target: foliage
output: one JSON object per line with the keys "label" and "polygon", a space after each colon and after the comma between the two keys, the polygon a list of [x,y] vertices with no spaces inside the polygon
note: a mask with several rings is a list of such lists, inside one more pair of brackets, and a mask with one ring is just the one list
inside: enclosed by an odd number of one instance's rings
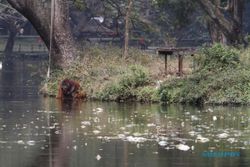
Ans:
{"label": "foliage", "polygon": [[[194,72],[191,76],[181,79],[176,79],[165,83],[163,87],[160,90],[160,94],[163,94],[162,100],[175,102],[200,104],[204,103],[231,104],[243,104],[250,103],[250,81],[249,74],[250,76],[249,64],[243,63],[240,60],[240,52],[236,50],[219,44],[216,44],[210,48],[204,48],[196,60],[199,64],[198,70]],[[165,98],[166,95],[164,95],[167,91],[167,98]]]}
{"label": "foliage", "polygon": [[110,99],[119,101],[131,99],[136,99],[137,93],[137,88],[142,87],[149,84],[150,83],[150,79],[148,73],[146,69],[139,65],[132,65],[134,66],[130,66],[126,72],[119,78],[117,82],[112,84],[108,83],[106,87],[103,89],[99,95],[101,99],[106,100]]}
{"label": "foliage", "polygon": [[211,71],[216,71],[227,68],[235,68],[239,63],[239,51],[236,50],[236,49],[228,47],[229,46],[224,46],[221,44],[216,44],[209,48],[205,48],[201,49],[201,54],[197,62],[200,66],[200,68],[199,70],[203,69]]}

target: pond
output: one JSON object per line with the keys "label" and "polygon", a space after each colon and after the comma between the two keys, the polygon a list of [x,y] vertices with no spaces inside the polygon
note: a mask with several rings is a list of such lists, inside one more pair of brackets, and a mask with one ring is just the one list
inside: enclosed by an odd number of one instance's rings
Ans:
{"label": "pond", "polygon": [[60,101],[53,98],[44,98],[38,95],[39,84],[41,80],[40,76],[43,72],[44,62],[38,59],[15,59],[3,61],[2,69],[0,71],[0,167],[7,167],[80,167],[84,166],[93,167],[151,167],[210,166],[249,166],[250,162],[250,130],[249,126],[250,116],[250,107],[220,107],[216,106],[198,107],[193,106],[126,103],[90,102],[72,101]]}

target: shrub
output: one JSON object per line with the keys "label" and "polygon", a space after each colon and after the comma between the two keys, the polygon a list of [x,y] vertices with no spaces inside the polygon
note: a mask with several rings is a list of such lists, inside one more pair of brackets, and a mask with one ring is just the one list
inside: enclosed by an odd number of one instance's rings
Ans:
{"label": "shrub", "polygon": [[124,72],[121,76],[118,81],[110,83],[107,84],[104,88],[97,96],[102,99],[105,100],[116,100],[118,101],[131,99],[132,100],[136,98],[136,96],[137,88],[140,87],[144,86],[150,83],[150,80],[149,75],[146,69],[143,67],[139,65],[133,65],[129,67],[127,71]]}
{"label": "shrub", "polygon": [[238,65],[240,61],[239,56],[239,51],[236,50],[236,49],[225,46],[221,44],[216,44],[209,48],[205,48],[201,49],[201,54],[196,58],[197,62],[198,65],[199,63],[200,69],[198,70],[206,69],[204,70],[217,71],[222,70],[229,67],[230,68],[234,68]]}

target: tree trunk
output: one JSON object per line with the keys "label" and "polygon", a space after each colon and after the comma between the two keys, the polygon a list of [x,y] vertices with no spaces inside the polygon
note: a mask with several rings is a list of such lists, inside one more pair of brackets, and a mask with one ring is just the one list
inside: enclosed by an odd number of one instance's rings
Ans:
{"label": "tree trunk", "polygon": [[130,20],[131,11],[133,0],[128,0],[128,4],[126,12],[125,21],[125,27],[124,42],[124,49],[123,58],[127,58],[128,57],[129,41],[129,27],[130,23],[129,18]]}
{"label": "tree trunk", "polygon": [[15,38],[17,34],[17,32],[15,31],[11,31],[10,29],[9,34],[9,35],[6,45],[5,44],[4,56],[10,56],[12,54],[15,42]]}
{"label": "tree trunk", "polygon": [[[223,37],[221,38],[221,42],[225,43],[229,45],[233,45],[242,44],[247,45],[247,44],[244,39],[242,31],[242,21],[244,4],[244,0],[228,0],[228,7],[227,9],[223,9],[220,5],[220,0],[212,0],[214,1],[208,0],[198,0],[198,1],[202,8],[210,18],[211,22],[210,25],[213,24],[215,25],[212,25],[219,29],[220,33],[217,34]],[[210,31],[214,31],[211,28]],[[214,39],[218,39],[220,37],[218,37]]]}
{"label": "tree trunk", "polygon": [[[76,56],[77,52],[70,29],[69,20],[69,7],[68,0],[55,0],[54,15],[55,16],[54,21],[54,26],[52,40],[52,45],[53,47],[51,51],[52,53],[52,64],[59,67],[63,68],[67,68],[73,61]],[[46,45],[49,50],[50,46],[50,32],[51,24],[50,26],[51,10],[50,6],[51,2],[44,1],[38,0],[7,0],[11,6],[21,13],[25,17],[30,21]]]}

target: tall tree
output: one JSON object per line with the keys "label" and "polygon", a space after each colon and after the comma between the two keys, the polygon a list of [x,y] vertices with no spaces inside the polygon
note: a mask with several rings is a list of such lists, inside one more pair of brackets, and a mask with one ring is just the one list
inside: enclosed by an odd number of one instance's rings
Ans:
{"label": "tall tree", "polygon": [[[246,45],[246,43],[243,36],[243,30],[242,32],[243,26],[243,16],[244,6],[245,0],[226,0],[225,2],[220,0],[199,0],[197,1],[201,6],[202,8],[209,17],[209,27],[211,28],[211,32],[214,32],[218,35],[214,36],[212,34],[212,40],[216,41],[219,40],[224,43],[230,45],[242,44]],[[223,3],[227,3],[225,7],[222,7]],[[218,28],[220,32],[216,31],[213,31]],[[222,37],[217,37],[220,36]]]}
{"label": "tall tree", "polygon": [[[174,4],[178,8],[171,8],[176,10],[176,14],[178,14],[181,8],[180,17],[182,20],[188,17],[188,14],[193,13],[189,11],[199,10],[203,11],[205,15],[206,20],[208,29],[211,37],[212,42],[219,42],[224,43],[230,45],[244,44],[244,45],[248,44],[244,40],[242,28],[243,30],[242,21],[244,8],[245,4],[245,0],[157,0],[160,5],[166,5],[170,6]],[[194,7],[189,8],[193,5]]]}
{"label": "tall tree", "polygon": [[125,22],[125,26],[124,41],[124,49],[123,58],[127,58],[128,57],[129,41],[129,30],[131,11],[132,6],[133,2],[133,0],[128,0],[128,4],[126,10]]}
{"label": "tall tree", "polygon": [[[59,67],[65,68],[69,66],[75,58],[77,53],[76,47],[74,43],[69,24],[69,4],[68,0],[55,0],[55,4],[53,12],[54,12],[54,21],[53,32],[53,36],[51,37],[53,46],[51,51],[52,53],[52,63]],[[34,27],[46,45],[49,50],[50,42],[51,14],[51,1],[33,0],[7,0],[10,5],[18,11],[31,22]]]}

